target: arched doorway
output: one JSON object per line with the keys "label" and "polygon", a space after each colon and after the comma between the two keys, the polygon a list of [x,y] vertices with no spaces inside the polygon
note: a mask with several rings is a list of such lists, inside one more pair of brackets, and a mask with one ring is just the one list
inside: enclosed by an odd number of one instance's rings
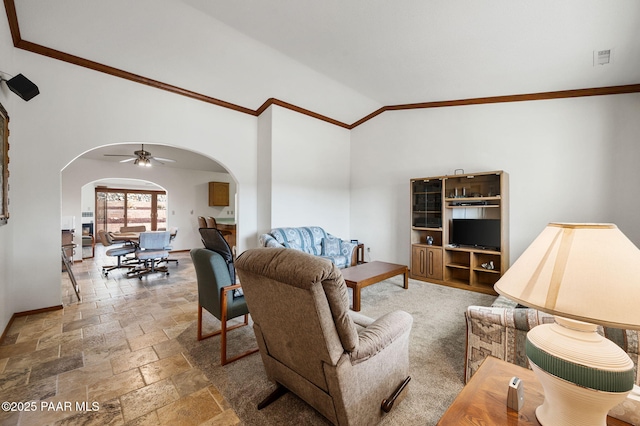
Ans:
{"label": "arched doorway", "polygon": [[[238,184],[235,178],[221,165],[210,158],[184,149],[162,145],[144,144],[145,150],[151,152],[158,157],[176,159],[174,163],[141,168],[131,162],[120,162],[121,158],[104,155],[116,153],[124,156],[140,148],[140,144],[119,144],[101,147],[87,152],[76,158],[62,170],[62,216],[73,216],[85,219],[96,227],[95,188],[99,185],[123,188],[124,182],[130,182],[126,187],[141,191],[160,190],[166,192],[167,197],[164,209],[165,218],[163,222],[155,224],[157,228],[178,227],[180,231],[172,245],[175,251],[187,251],[191,248],[201,246],[197,220],[197,216],[212,216],[236,226]],[[211,181],[221,181],[229,183],[229,204],[225,206],[208,206],[208,188]],[[81,230],[75,232],[74,243],[78,246],[82,245]],[[81,261],[83,255],[77,253],[73,260]]]}

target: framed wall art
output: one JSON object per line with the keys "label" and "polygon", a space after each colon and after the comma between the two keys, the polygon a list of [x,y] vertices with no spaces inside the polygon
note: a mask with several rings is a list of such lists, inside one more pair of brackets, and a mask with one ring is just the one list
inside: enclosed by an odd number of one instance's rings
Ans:
{"label": "framed wall art", "polygon": [[8,154],[9,148],[9,143],[8,141],[9,131],[8,127],[9,119],[7,112],[0,103],[0,141],[1,145],[0,150],[0,190],[1,194],[0,211],[0,225],[6,224],[9,217],[8,206],[9,201],[8,196],[9,184],[8,186],[9,170],[8,171],[9,158]]}

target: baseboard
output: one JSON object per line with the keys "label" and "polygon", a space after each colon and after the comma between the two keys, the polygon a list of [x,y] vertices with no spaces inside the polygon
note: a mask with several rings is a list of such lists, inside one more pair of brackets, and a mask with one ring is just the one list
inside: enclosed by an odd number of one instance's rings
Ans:
{"label": "baseboard", "polygon": [[7,333],[16,318],[24,316],[33,315],[63,309],[63,305],[57,305],[50,307],[32,310],[19,312],[13,314],[10,319],[1,336],[0,337],[0,346],[3,343]]}

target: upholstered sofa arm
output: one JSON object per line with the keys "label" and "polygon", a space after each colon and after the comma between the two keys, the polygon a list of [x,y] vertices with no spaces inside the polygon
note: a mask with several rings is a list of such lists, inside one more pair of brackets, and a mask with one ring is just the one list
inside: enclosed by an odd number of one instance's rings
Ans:
{"label": "upholstered sofa arm", "polygon": [[528,331],[540,324],[553,322],[553,316],[534,309],[523,307],[499,307],[493,306],[489,307],[479,306],[469,306],[466,311],[467,325],[477,325],[481,323],[487,326],[493,325],[510,328],[522,331]]}
{"label": "upholstered sofa arm", "polygon": [[393,311],[379,318],[372,323],[359,333],[359,339],[357,348],[349,354],[352,364],[356,364],[370,358],[406,334],[408,336],[412,325],[413,319],[411,315],[403,311]]}
{"label": "upholstered sofa arm", "polygon": [[540,324],[552,322],[554,317],[531,308],[517,307],[515,302],[499,297],[491,307],[479,306],[469,306],[465,313],[467,332],[467,344],[465,362],[465,381],[469,380],[482,363],[486,357],[490,355],[514,364],[524,367],[530,367],[525,352],[525,343],[527,331]]}
{"label": "upholstered sofa arm", "polygon": [[355,266],[357,263],[357,255],[356,251],[357,245],[353,243],[343,240],[341,240],[340,248],[341,254],[351,260],[349,266]]}
{"label": "upholstered sofa arm", "polygon": [[285,247],[277,241],[272,235],[268,234],[261,234],[258,238],[259,246],[262,247]]}

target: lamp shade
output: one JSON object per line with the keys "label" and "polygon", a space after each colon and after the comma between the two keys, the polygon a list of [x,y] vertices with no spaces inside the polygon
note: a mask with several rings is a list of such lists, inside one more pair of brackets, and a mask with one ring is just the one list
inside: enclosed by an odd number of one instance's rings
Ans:
{"label": "lamp shade", "polygon": [[525,306],[563,317],[617,328],[640,329],[640,310],[637,305],[640,298],[640,251],[614,224],[586,224],[550,223],[493,287],[498,293]]}

